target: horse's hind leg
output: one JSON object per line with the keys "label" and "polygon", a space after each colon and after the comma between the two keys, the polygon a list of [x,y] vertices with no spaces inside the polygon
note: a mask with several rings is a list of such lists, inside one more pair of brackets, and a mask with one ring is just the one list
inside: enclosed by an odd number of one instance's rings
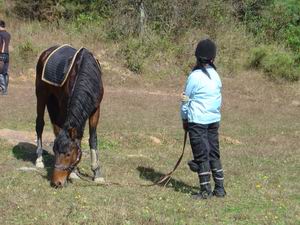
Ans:
{"label": "horse's hind leg", "polygon": [[100,107],[98,107],[96,111],[90,116],[89,121],[89,142],[91,158],[91,168],[94,174],[94,181],[99,183],[103,183],[105,178],[101,177],[99,162],[99,159],[97,145],[97,126],[99,119],[100,111]]}
{"label": "horse's hind leg", "polygon": [[36,164],[35,162],[36,167],[40,168],[44,168],[44,165],[42,155],[43,151],[42,144],[42,136],[44,125],[44,117],[45,105],[46,99],[38,96],[37,99],[37,112],[36,125],[37,143],[37,149],[36,151],[37,155]]}

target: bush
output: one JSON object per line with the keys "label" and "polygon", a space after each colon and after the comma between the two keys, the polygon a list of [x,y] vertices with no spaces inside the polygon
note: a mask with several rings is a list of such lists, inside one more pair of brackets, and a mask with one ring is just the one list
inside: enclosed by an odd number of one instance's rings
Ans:
{"label": "bush", "polygon": [[32,59],[36,57],[37,53],[37,50],[33,45],[31,41],[28,40],[18,45],[17,48],[19,56],[23,61],[27,62],[32,61]]}
{"label": "bush", "polygon": [[261,69],[265,72],[268,77],[274,80],[281,80],[283,79],[289,81],[297,81],[300,77],[300,73],[299,66],[297,66],[295,60],[294,55],[290,52],[279,49],[274,46],[261,46],[252,50],[249,62],[249,66],[252,67]]}
{"label": "bush", "polygon": [[61,5],[52,0],[34,0],[36,1],[28,0],[13,0],[14,4],[13,11],[18,17],[31,20],[38,19],[39,21],[44,20],[51,21],[55,21],[61,18],[62,12],[63,14],[64,9]]}
{"label": "bush", "polygon": [[246,23],[248,28],[252,32],[264,42],[276,42],[280,44],[290,48],[294,53],[298,54],[300,47],[300,7],[299,0],[264,0],[260,1],[256,0],[234,0],[235,3],[240,6],[235,11],[237,14],[238,18],[240,18]]}
{"label": "bush", "polygon": [[253,48],[251,54],[250,52],[249,62],[249,66],[253,68],[261,68],[262,65],[261,64],[264,57],[266,57],[267,53],[269,50],[267,46],[259,46],[261,47]]}
{"label": "bush", "polygon": [[148,55],[150,51],[147,51],[147,46],[146,46],[144,41],[138,39],[132,38],[131,38],[126,41],[125,45],[121,48],[121,53],[124,57],[126,61],[126,66],[132,71],[136,73],[141,73],[145,59]]}
{"label": "bush", "polygon": [[94,15],[105,18],[111,14],[111,10],[112,4],[111,0],[88,0],[84,1],[80,0],[34,0],[36,1],[28,0],[12,0],[14,5],[12,10],[17,16],[21,18],[33,20],[35,19],[53,22],[58,20],[62,18],[67,19],[74,19],[83,14],[87,14],[87,11],[90,16],[94,16]]}
{"label": "bush", "polygon": [[173,43],[172,43],[168,37],[162,37],[154,33],[149,32],[145,38],[138,38],[132,37],[125,41],[125,42],[121,47],[120,54],[125,58],[126,62],[126,66],[132,71],[136,73],[141,73],[146,65],[150,68],[152,68],[151,64],[154,61],[158,63],[162,57],[164,62],[168,61],[167,57],[169,58],[175,55],[175,51],[177,50],[177,46]]}
{"label": "bush", "polygon": [[[107,24],[108,38],[114,40],[122,40],[131,36],[138,36],[146,30],[151,30],[162,36],[172,36],[175,38],[191,28],[208,28],[209,32],[212,33],[217,29],[219,24],[225,21],[228,16],[229,16],[227,4],[218,0],[204,1],[206,0],[190,0],[180,1],[158,0],[143,0],[143,6],[142,8],[139,2],[141,1],[126,0],[122,1],[116,1],[111,11],[112,13]],[[145,16],[144,20],[141,19],[141,8],[144,9]]]}

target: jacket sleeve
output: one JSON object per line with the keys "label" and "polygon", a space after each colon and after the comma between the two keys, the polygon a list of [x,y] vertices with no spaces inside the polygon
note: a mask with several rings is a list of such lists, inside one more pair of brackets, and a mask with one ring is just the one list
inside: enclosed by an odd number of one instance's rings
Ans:
{"label": "jacket sleeve", "polygon": [[181,106],[181,116],[182,120],[188,120],[188,115],[189,107],[193,94],[195,87],[196,82],[195,77],[192,73],[187,80],[185,88],[184,93],[187,98],[185,101],[182,101]]}

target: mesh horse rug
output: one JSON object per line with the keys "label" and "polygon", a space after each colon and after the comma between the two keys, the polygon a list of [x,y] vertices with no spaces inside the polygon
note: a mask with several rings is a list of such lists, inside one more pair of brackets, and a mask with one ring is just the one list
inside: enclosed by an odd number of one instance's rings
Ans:
{"label": "mesh horse rug", "polygon": [[45,62],[42,74],[42,80],[47,83],[58,87],[62,87],[67,79],[70,72],[75,61],[77,55],[81,49],[77,50],[69,45],[66,44],[61,46],[56,49],[49,55],[45,61]]}

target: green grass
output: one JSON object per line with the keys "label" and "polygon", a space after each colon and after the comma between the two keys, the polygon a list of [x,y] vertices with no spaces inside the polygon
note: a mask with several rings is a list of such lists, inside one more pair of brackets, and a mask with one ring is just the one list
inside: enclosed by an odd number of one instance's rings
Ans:
{"label": "green grass", "polygon": [[[75,181],[66,188],[57,190],[49,187],[49,182],[46,171],[42,170],[38,172],[23,172],[15,170],[22,166],[32,166],[32,162],[22,160],[27,158],[29,153],[14,155],[10,150],[14,147],[1,142],[1,151],[7,154],[1,154],[1,179],[0,186],[1,208],[1,221],[5,224],[297,224],[297,212],[299,200],[295,198],[297,194],[287,191],[297,182],[289,178],[285,178],[287,173],[296,162],[295,160],[288,163],[288,167],[283,170],[275,170],[282,164],[279,160],[269,163],[254,156],[252,158],[242,157],[230,160],[224,157],[224,162],[226,170],[226,185],[228,196],[224,199],[212,199],[208,201],[191,201],[190,192],[195,190],[196,180],[192,173],[184,166],[180,168],[167,188],[157,187],[142,187],[138,185],[150,182],[136,168],[141,167],[154,167],[156,172],[166,171],[171,166],[171,162],[165,162],[169,165],[161,165],[161,171],[157,161],[127,158],[124,152],[111,152],[103,151],[101,157],[107,180],[118,182],[122,185],[99,186],[81,181]],[[85,167],[88,163],[87,159],[84,159],[81,166]],[[259,168],[259,171],[252,168]],[[291,190],[296,192],[296,188]]]}
{"label": "green grass", "polygon": [[[53,162],[52,151],[44,155],[47,168],[36,171],[20,172],[19,167],[33,167],[35,158],[35,146],[28,143],[10,144],[4,139],[0,139],[0,224],[181,224],[236,224],[240,225],[299,224],[300,220],[299,213],[300,198],[299,193],[299,137],[298,108],[290,105],[298,89],[290,84],[272,84],[252,75],[223,79],[224,87],[224,101],[221,134],[239,140],[243,144],[237,145],[221,140],[222,159],[225,171],[225,183],[228,196],[223,199],[211,199],[207,201],[193,201],[189,195],[199,189],[196,175],[189,170],[186,163],[192,157],[189,144],[181,165],[166,188],[158,186],[140,186],[146,184],[151,184],[163,174],[171,170],[179,156],[183,139],[178,109],[179,97],[147,94],[141,86],[137,86],[134,93],[119,87],[108,88],[102,106],[101,117],[98,130],[101,168],[105,179],[110,185],[99,185],[83,181],[75,181],[63,189],[52,189],[49,183]],[[17,80],[11,83],[10,95],[0,102],[2,109],[0,113],[0,129],[7,128],[22,131],[34,131],[35,111],[35,102],[33,82],[28,82],[20,85]],[[83,171],[91,174],[86,133],[83,142],[84,155],[80,165]],[[161,140],[161,144],[154,144],[149,137],[154,136]],[[270,96],[279,98],[278,104],[270,101]],[[52,129],[46,116],[46,131]],[[21,95],[24,101],[15,105]],[[243,77],[250,78],[247,83]],[[25,89],[27,94],[23,95]]]}

